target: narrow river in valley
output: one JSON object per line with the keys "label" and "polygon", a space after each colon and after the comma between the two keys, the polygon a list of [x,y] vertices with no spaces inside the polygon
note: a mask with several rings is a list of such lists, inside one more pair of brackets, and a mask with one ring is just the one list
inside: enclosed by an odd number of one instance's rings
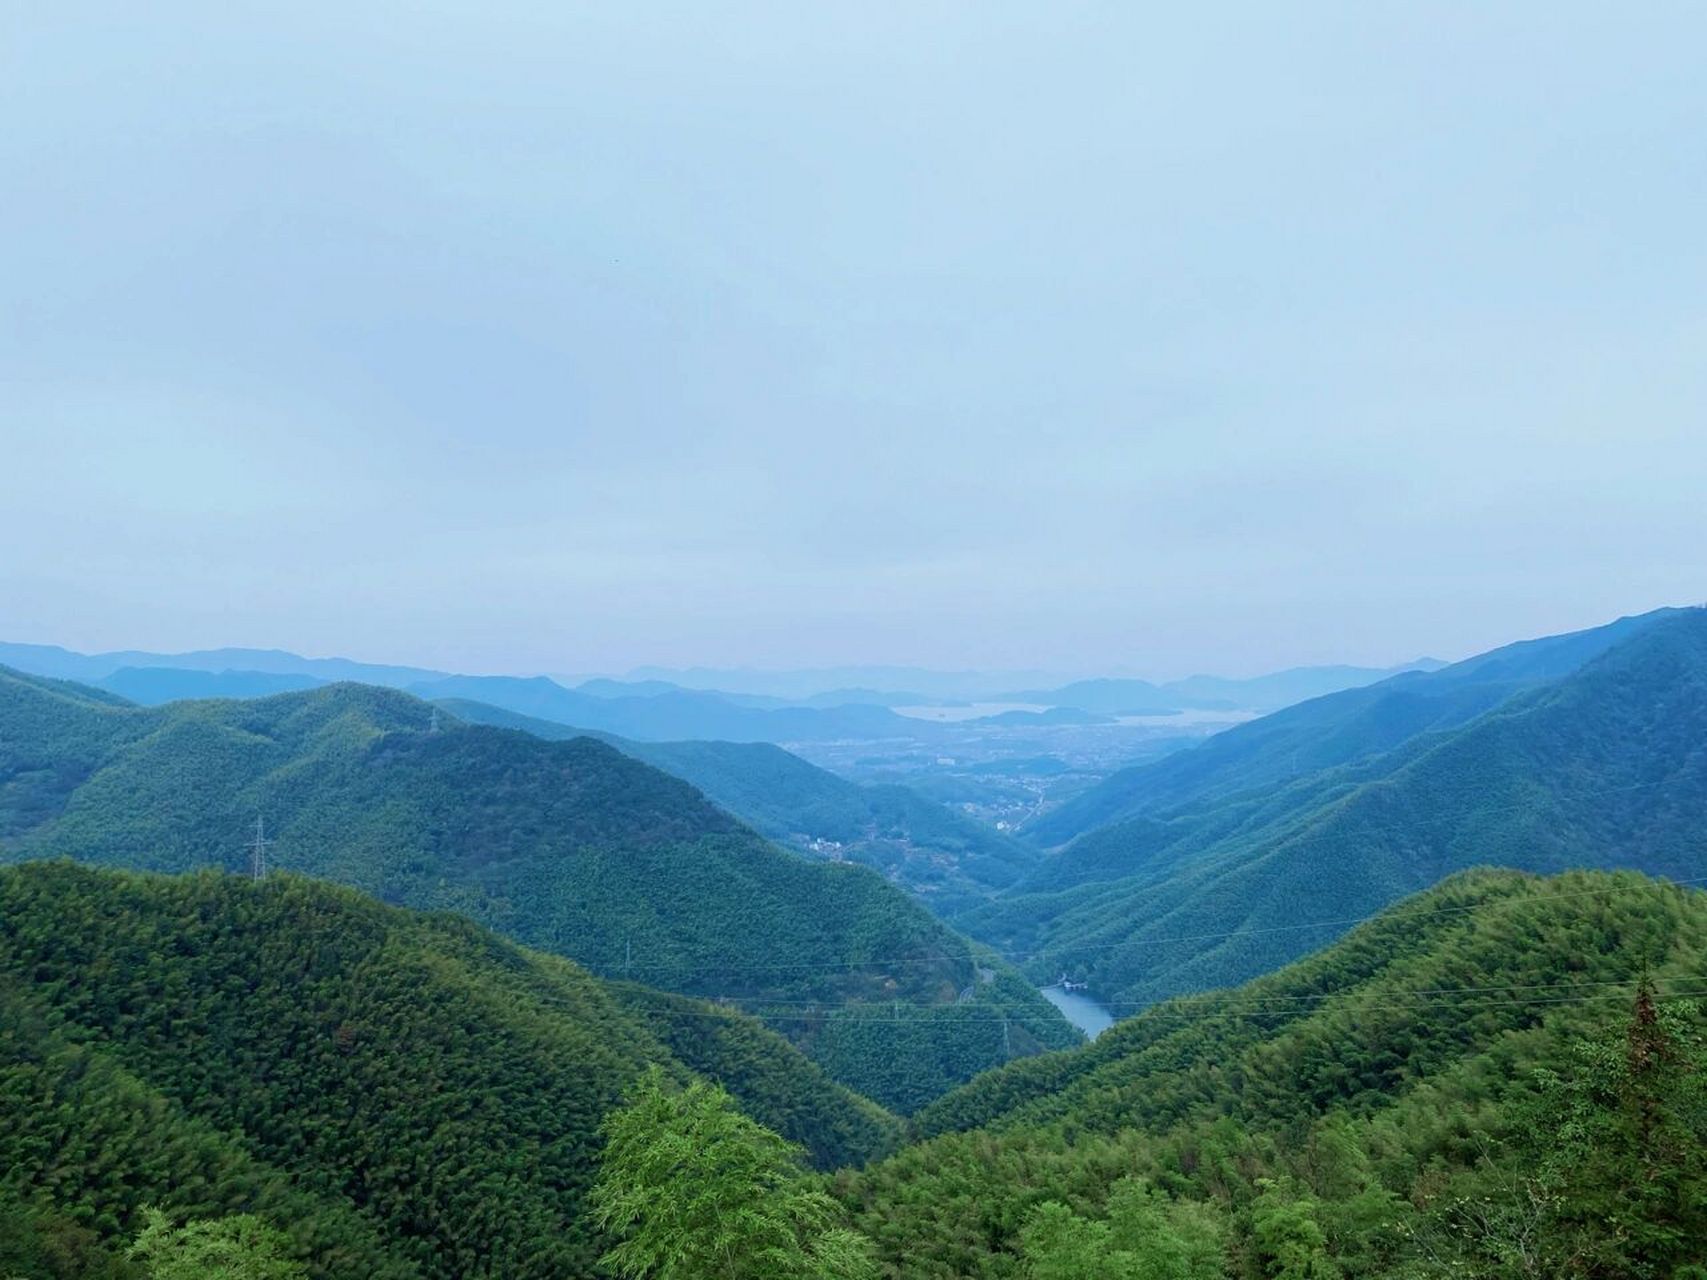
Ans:
{"label": "narrow river in valley", "polygon": [[1114,1023],[1114,1018],[1100,1003],[1081,992],[1064,990],[1059,985],[1040,989],[1041,994],[1061,1011],[1066,1018],[1092,1040]]}

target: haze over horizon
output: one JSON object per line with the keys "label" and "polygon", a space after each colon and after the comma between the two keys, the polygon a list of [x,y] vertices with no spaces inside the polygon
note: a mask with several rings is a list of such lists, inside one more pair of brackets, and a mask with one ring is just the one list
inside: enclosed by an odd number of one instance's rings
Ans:
{"label": "haze over horizon", "polygon": [[1,207],[0,402],[0,639],[96,650],[251,646],[471,672],[625,672],[644,665],[790,668],[873,664],[1173,676],[1446,658],[1707,596],[1699,549],[1707,543],[1707,172],[1699,65],[1707,14],[1692,6],[1450,6],[1451,22],[1348,5],[1167,14],[1104,6],[654,7],[297,5],[261,13],[172,2],[126,14],[73,3],[13,12],[0,56],[10,123],[0,146],[14,189]]}

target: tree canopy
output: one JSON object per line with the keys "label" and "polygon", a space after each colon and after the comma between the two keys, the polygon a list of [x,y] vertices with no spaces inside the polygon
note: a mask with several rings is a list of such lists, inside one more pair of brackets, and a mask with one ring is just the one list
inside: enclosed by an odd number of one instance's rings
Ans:
{"label": "tree canopy", "polygon": [[866,1241],[837,1224],[839,1205],[804,1179],[798,1149],[741,1114],[728,1094],[717,1086],[696,1081],[683,1090],[672,1089],[661,1073],[652,1070],[633,1087],[626,1106],[610,1115],[604,1126],[607,1142],[602,1173],[592,1192],[593,1221],[619,1239],[602,1260],[620,1275],[633,1280],[863,1280],[876,1276]]}

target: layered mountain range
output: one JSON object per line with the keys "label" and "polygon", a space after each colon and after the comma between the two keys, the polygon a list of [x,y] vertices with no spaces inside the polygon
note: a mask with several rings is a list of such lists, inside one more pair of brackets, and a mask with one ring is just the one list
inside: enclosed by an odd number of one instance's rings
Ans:
{"label": "layered mountain range", "polygon": [[[399,906],[453,911],[608,975],[678,992],[728,1000],[764,1015],[846,1080],[909,1107],[1009,1054],[1071,1042],[1071,1028],[1001,960],[979,950],[869,868],[787,853],[710,802],[692,786],[588,737],[559,740],[463,722],[411,694],[348,683],[254,700],[181,702],[147,709],[83,686],[0,671],[0,855],[11,860],[63,856],[102,866],[159,871],[247,868],[257,834],[268,866],[345,883]],[[1015,1008],[1014,1035],[952,1040],[932,1028],[998,995]],[[859,1013],[874,1003],[893,1015],[881,1028]]]}
{"label": "layered mountain range", "polygon": [[1038,843],[1068,842],[1001,898],[957,916],[959,926],[1011,954],[1025,956],[1035,977],[1067,972],[1120,1009],[1250,978],[1319,946],[1394,900],[1462,869],[1487,864],[1549,873],[1573,867],[1632,868],[1686,880],[1707,873],[1707,835],[1698,818],[1707,783],[1707,610],[1664,610],[1590,631],[1514,645],[1433,672],[1409,674],[1320,698],[1218,734],[1202,745],[1117,774],[1041,821],[1031,834]]}

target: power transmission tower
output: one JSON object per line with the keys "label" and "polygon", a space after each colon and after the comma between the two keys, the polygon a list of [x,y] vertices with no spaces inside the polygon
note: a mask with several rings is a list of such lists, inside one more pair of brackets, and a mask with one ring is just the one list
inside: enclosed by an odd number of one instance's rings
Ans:
{"label": "power transmission tower", "polygon": [[1009,1023],[1005,1013],[1002,1019],[1002,1027],[1004,1051],[1004,1061],[1010,1061],[1012,1057]]}
{"label": "power transmission tower", "polygon": [[254,838],[249,847],[251,852],[250,867],[252,879],[258,881],[264,879],[267,873],[266,854],[266,847],[273,842],[264,835],[263,817],[257,813]]}
{"label": "power transmission tower", "polygon": [[441,731],[440,714],[440,710],[435,706],[432,710],[429,731],[431,733],[436,734]]}

